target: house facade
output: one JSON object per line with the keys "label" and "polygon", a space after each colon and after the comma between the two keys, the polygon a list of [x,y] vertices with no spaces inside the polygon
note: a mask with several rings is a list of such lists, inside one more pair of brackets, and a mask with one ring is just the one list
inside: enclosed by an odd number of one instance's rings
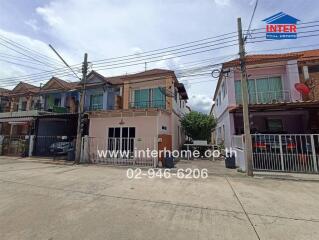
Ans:
{"label": "house facade", "polygon": [[[319,84],[318,74],[319,60],[319,50],[317,50],[280,54],[250,55],[246,57],[249,97],[248,95],[250,128],[253,138],[253,145],[254,151],[258,144],[262,146],[264,151],[268,150],[269,142],[272,141],[272,145],[280,144],[276,136],[285,138],[284,147],[294,146],[300,144],[302,146],[294,151],[304,151],[305,147],[302,145],[316,145],[317,139],[297,139],[296,135],[305,134],[314,134],[319,133],[319,100],[318,96]],[[225,147],[236,147],[239,139],[243,145],[242,133],[244,133],[243,126],[242,102],[239,60],[237,59],[223,64],[216,90],[214,96],[214,103],[211,112],[217,120],[217,125],[212,134],[214,137],[214,142],[218,144],[224,144]],[[297,88],[300,84],[308,91],[302,92]],[[261,137],[265,138],[262,144],[256,141]],[[286,142],[292,141],[291,146]]]}
{"label": "house facade", "polygon": [[[293,133],[291,134],[318,132],[319,126],[314,122],[318,122],[318,82],[319,50],[282,54],[254,55],[248,56],[246,61],[247,65],[250,118],[250,122],[251,132],[256,133]],[[223,64],[222,71],[217,86],[214,96],[214,104],[211,112],[217,120],[217,125],[215,131],[215,141],[218,142],[224,141],[225,146],[231,146],[231,139],[232,135],[239,135],[243,133],[241,87],[239,65],[239,61],[235,60]],[[311,89],[311,93],[304,95],[297,90],[295,86],[298,83],[305,83]]]}
{"label": "house facade", "polygon": [[[106,95],[103,99],[110,101],[107,105],[103,104],[103,109],[89,111],[89,118],[90,122],[89,135],[95,145],[103,149],[122,150],[131,151],[135,149],[139,150],[154,149],[179,149],[184,141],[184,134],[180,122],[180,118],[189,110],[186,106],[188,97],[184,85],[178,82],[173,71],[159,69],[155,69],[140,73],[109,78],[104,79],[105,83]],[[88,86],[98,80],[89,78],[87,84]]]}

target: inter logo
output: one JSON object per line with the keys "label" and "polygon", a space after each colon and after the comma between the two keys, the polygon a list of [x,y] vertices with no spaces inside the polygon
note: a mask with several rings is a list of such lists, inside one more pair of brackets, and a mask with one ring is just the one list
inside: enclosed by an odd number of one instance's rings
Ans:
{"label": "inter logo", "polygon": [[274,15],[263,20],[263,21],[267,23],[266,28],[266,39],[279,39],[277,40],[286,39],[296,39],[297,37],[297,25],[296,25],[299,20],[289,15],[282,12],[281,12]]}

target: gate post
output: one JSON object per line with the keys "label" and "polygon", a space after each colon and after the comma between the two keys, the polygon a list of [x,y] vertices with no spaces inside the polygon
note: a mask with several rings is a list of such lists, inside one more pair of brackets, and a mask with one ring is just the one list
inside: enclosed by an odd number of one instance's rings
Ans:
{"label": "gate post", "polygon": [[315,149],[314,138],[313,134],[310,135],[311,142],[312,156],[313,160],[314,170],[316,172],[318,172],[317,162]]}
{"label": "gate post", "polygon": [[283,136],[279,135],[279,140],[280,150],[281,164],[281,170],[284,171],[284,161],[283,156],[282,141],[282,137]]}
{"label": "gate post", "polygon": [[80,159],[80,163],[89,163],[89,142],[88,135],[84,135],[86,136],[82,137]]}
{"label": "gate post", "polygon": [[33,152],[34,145],[34,141],[35,135],[29,135],[29,148],[28,157],[31,157]]}

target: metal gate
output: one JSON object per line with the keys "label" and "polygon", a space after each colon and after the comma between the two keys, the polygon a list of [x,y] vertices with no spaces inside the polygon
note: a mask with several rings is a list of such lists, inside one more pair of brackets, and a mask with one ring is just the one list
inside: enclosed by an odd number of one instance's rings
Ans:
{"label": "metal gate", "polygon": [[20,156],[25,157],[23,156],[28,156],[29,148],[29,144],[30,136],[28,135],[14,136],[2,135],[1,155],[14,156]]}
{"label": "metal gate", "polygon": [[313,173],[318,173],[319,165],[318,167],[319,157],[319,134],[252,134],[253,154],[253,166],[254,170],[260,170],[290,172]]}
{"label": "metal gate", "polygon": [[75,136],[36,136],[34,140],[34,144],[33,153],[34,156],[55,156],[53,157],[59,156],[64,157],[62,156],[67,156],[68,152],[74,150],[75,142]]}
{"label": "metal gate", "polygon": [[146,138],[102,138],[88,137],[88,147],[89,159],[91,163],[107,164],[111,165],[132,166],[156,166],[158,157],[151,156],[151,152],[157,149],[157,138],[150,137]]}

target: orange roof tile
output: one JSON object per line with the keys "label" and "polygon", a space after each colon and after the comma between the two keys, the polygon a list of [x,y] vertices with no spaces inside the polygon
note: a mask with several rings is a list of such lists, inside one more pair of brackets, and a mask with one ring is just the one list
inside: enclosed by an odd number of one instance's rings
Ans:
{"label": "orange roof tile", "polygon": [[[319,49],[313,49],[315,50],[311,50],[303,51],[286,53],[274,54],[263,54],[247,55],[246,58],[246,64],[249,65],[259,64],[273,62],[292,60],[295,59],[299,61],[297,62],[303,62],[308,61],[319,60]],[[225,62],[223,65],[224,68],[238,66],[240,65],[239,59],[235,59],[228,62]]]}

